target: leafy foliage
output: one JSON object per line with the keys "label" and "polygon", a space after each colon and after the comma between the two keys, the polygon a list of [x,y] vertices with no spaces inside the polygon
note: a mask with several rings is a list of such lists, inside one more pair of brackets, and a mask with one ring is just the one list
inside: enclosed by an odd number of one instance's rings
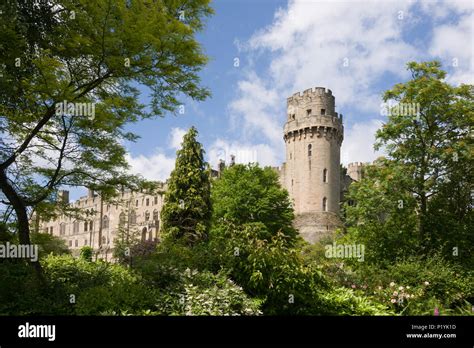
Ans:
{"label": "leafy foliage", "polygon": [[57,255],[69,254],[70,252],[64,240],[56,236],[51,235],[46,233],[31,233],[31,240],[32,244],[38,245],[39,253],[39,258],[50,254]]}
{"label": "leafy foliage", "polygon": [[400,187],[416,201],[416,215],[418,239],[422,248],[419,252],[428,252],[434,245],[445,244],[452,246],[454,241],[463,248],[466,256],[472,253],[473,239],[472,235],[473,225],[471,196],[474,169],[472,160],[473,150],[473,141],[470,130],[474,120],[474,96],[472,86],[467,85],[453,86],[444,81],[447,72],[441,70],[439,61],[421,63],[411,62],[407,64],[412,76],[411,80],[396,85],[384,94],[384,101],[418,105],[420,110],[418,115],[404,115],[400,113],[394,113],[388,116],[388,120],[377,133],[376,149],[384,146],[390,159],[401,169],[395,179]]}
{"label": "leafy foliage", "polygon": [[206,239],[211,216],[210,187],[210,174],[208,165],[204,160],[204,151],[201,144],[196,139],[198,132],[193,126],[184,137],[181,149],[177,151],[177,155],[175,167],[171,174],[168,184],[168,188],[165,198],[165,203],[161,212],[162,228],[165,238],[169,238],[183,242],[189,246],[201,240]]}
{"label": "leafy foliage", "polygon": [[[123,142],[136,140],[138,136],[125,130],[127,124],[177,111],[180,104],[179,95],[202,101],[209,96],[209,90],[200,86],[199,72],[208,60],[194,36],[204,27],[204,19],[212,13],[208,0],[186,1],[147,1],[61,0],[53,2],[43,1],[9,2],[2,7],[0,46],[2,50],[0,61],[3,77],[0,81],[0,183],[2,198],[15,213],[7,215],[15,222],[22,244],[30,244],[28,210],[40,207],[36,212],[49,216],[51,208],[67,208],[64,204],[54,207],[51,203],[56,199],[56,191],[62,186],[87,186],[106,196],[113,195],[119,184],[138,190],[143,186],[143,179],[128,174]],[[150,104],[146,106],[139,103],[140,92],[137,83],[148,88]]]}
{"label": "leafy foliage", "polygon": [[210,242],[213,247],[213,253],[217,259],[215,263],[228,270],[231,277],[250,295],[263,300],[262,309],[265,315],[280,315],[284,314],[299,315],[370,314],[384,314],[384,307],[355,297],[352,293],[333,288],[315,264],[307,265],[303,262],[299,249],[292,247],[285,241],[288,237],[279,233],[270,240],[262,240],[257,237],[262,234],[261,229],[265,229],[264,224],[252,223],[241,226],[226,225],[212,230]]}
{"label": "leafy foliage", "polygon": [[287,242],[294,242],[297,234],[292,225],[294,215],[287,191],[280,186],[277,173],[269,167],[262,168],[254,164],[245,165],[237,164],[225,169],[220,178],[213,183],[212,191],[213,219],[215,224],[224,224],[229,222],[240,225],[256,222],[262,223],[266,228],[258,231],[264,233],[258,238],[269,240],[280,231],[288,237]]}
{"label": "leafy foliage", "polygon": [[93,251],[92,247],[88,246],[83,246],[80,251],[80,257],[84,260],[92,263]]}

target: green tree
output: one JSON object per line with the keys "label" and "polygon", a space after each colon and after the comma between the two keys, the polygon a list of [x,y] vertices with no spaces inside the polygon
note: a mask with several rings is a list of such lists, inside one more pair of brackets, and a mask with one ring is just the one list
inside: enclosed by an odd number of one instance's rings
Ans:
{"label": "green tree", "polygon": [[210,182],[210,173],[208,164],[204,160],[204,151],[202,146],[196,139],[198,132],[193,126],[184,137],[181,149],[177,151],[177,155],[175,167],[170,176],[168,183],[168,189],[165,195],[165,203],[161,212],[162,227],[165,238],[182,241],[188,245],[192,245],[199,241],[206,239],[211,217]]}
{"label": "green tree", "polygon": [[[349,191],[346,197],[346,202],[343,206],[343,214],[348,233],[344,236],[345,242],[365,245],[364,259],[366,263],[374,264],[392,263],[398,258],[417,254],[420,241],[415,231],[417,226],[416,207],[416,201],[412,193],[406,190],[404,186],[406,179],[403,167],[394,162],[384,158],[380,158],[364,168],[364,176],[361,181],[352,183],[349,187]],[[360,266],[358,261],[347,260],[346,263],[351,263],[355,266]],[[355,204],[348,204],[348,202],[355,202]]]}
{"label": "green tree", "polygon": [[294,214],[287,191],[280,186],[277,173],[269,167],[263,168],[253,164],[245,165],[238,164],[225,169],[221,177],[213,183],[211,198],[213,207],[213,220],[215,224],[223,224],[231,222],[237,225],[242,225],[250,223],[262,223],[266,229],[258,229],[263,232],[259,237],[263,239],[270,239],[280,231],[286,236],[289,242],[294,242],[297,234],[292,225]]}
{"label": "green tree", "polygon": [[31,233],[31,242],[39,246],[39,252],[40,258],[50,254],[57,255],[69,254],[70,252],[65,242],[62,238],[45,233]]}
{"label": "green tree", "polygon": [[[0,80],[0,184],[2,203],[14,211],[20,243],[30,244],[29,211],[42,202],[54,200],[56,190],[64,185],[89,187],[104,194],[111,193],[119,183],[136,189],[140,181],[124,174],[127,167],[123,142],[136,140],[136,135],[125,130],[125,124],[161,115],[168,111],[174,112],[180,104],[179,95],[203,101],[209,94],[208,90],[199,86],[198,73],[207,60],[195,38],[196,33],[203,28],[203,19],[212,13],[207,0],[187,1],[151,1],[62,0],[53,2],[43,1],[8,2],[2,5],[0,46],[2,53],[0,61],[3,76]],[[140,94],[137,84],[147,87],[150,102],[147,108],[138,101]]]}
{"label": "green tree", "polygon": [[[440,243],[447,228],[451,230],[450,240],[467,241],[469,233],[473,230],[471,194],[473,182],[474,165],[472,159],[472,125],[474,121],[474,99],[473,86],[467,85],[453,86],[444,81],[446,75],[438,61],[420,63],[412,62],[407,65],[413,79],[396,85],[384,94],[384,100],[396,103],[394,111],[405,105],[414,105],[419,112],[408,115],[402,112],[392,112],[383,127],[377,133],[376,148],[386,147],[389,159],[395,162],[403,174],[399,182],[405,191],[411,193],[416,201],[416,212],[418,237],[425,249]],[[447,217],[453,228],[441,222]]]}

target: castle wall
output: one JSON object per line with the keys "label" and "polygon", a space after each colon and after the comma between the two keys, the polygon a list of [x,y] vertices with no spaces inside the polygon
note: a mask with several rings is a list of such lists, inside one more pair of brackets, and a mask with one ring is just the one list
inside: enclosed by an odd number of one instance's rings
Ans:
{"label": "castle wall", "polygon": [[74,217],[62,215],[53,220],[40,222],[40,232],[48,233],[63,239],[74,255],[78,255],[80,249],[84,246],[91,246],[94,250],[99,252],[99,257],[108,260],[112,259],[114,243],[119,236],[119,227],[131,236],[134,234],[143,240],[154,240],[160,238],[160,213],[164,203],[164,185],[163,191],[154,195],[127,191],[121,193],[115,203],[102,202],[101,197],[90,192],[87,197],[82,197],[70,205],[74,208],[82,210],[80,216]]}

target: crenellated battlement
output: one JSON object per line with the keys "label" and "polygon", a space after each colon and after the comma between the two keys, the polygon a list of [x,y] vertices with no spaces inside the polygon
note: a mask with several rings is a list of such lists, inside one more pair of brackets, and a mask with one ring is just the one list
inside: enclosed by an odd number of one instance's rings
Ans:
{"label": "crenellated battlement", "polygon": [[308,97],[316,97],[320,98],[323,97],[330,98],[334,98],[333,94],[332,96],[332,91],[323,87],[316,87],[308,89],[307,89],[302,92],[297,92],[292,95],[292,96],[287,98],[287,101],[290,102],[298,101]]}
{"label": "crenellated battlement", "polygon": [[352,162],[348,164],[348,168],[352,168],[361,167],[365,165],[365,163],[361,162]]}
{"label": "crenellated battlement", "polygon": [[316,88],[307,89],[302,92],[297,92],[287,99],[287,111],[289,120],[301,119],[308,116],[334,116],[339,117],[335,111],[335,98],[332,94],[332,90],[321,87],[314,87]]}

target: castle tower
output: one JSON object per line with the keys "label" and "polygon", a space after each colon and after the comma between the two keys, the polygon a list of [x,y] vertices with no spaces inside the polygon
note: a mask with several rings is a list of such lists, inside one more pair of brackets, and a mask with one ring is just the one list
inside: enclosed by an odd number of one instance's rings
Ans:
{"label": "castle tower", "polygon": [[306,240],[310,242],[320,239],[322,235],[332,232],[339,224],[340,182],[340,149],[343,139],[343,128],[342,115],[338,115],[335,111],[335,99],[330,90],[319,87],[306,90],[302,93],[297,93],[287,99],[287,121],[284,127],[284,139],[286,146],[286,161],[283,165],[281,179],[283,184],[288,191],[293,202],[296,217],[295,226]]}
{"label": "castle tower", "polygon": [[348,164],[347,169],[347,175],[354,181],[359,181],[362,179],[363,175],[363,171],[364,163],[360,162],[353,162]]}

